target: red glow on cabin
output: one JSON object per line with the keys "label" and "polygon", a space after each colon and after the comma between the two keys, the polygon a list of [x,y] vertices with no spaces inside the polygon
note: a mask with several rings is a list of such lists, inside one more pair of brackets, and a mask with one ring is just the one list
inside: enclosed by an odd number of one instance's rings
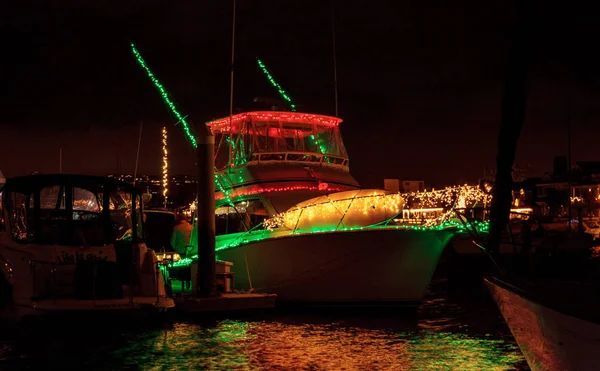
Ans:
{"label": "red glow on cabin", "polygon": [[309,124],[313,124],[331,127],[337,127],[342,121],[342,119],[330,116],[293,112],[267,111],[258,111],[239,114],[206,123],[207,126],[210,127],[213,132],[218,131],[225,132],[229,131],[230,125],[235,128],[239,123],[247,121],[283,121],[293,123],[293,122]]}
{"label": "red glow on cabin", "polygon": [[[244,190],[237,192],[233,192],[228,194],[229,198],[239,197],[252,195],[260,193],[288,192],[293,191],[307,190],[314,191],[320,191],[337,192],[347,190],[346,188],[331,187],[326,183],[321,183],[318,185],[304,185],[281,187],[268,187],[256,186],[249,189]],[[220,200],[225,198],[223,193],[220,192],[215,195],[215,200]]]}

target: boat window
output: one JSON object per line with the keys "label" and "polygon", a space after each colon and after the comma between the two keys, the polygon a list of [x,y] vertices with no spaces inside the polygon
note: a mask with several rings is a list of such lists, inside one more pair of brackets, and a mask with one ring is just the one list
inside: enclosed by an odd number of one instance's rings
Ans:
{"label": "boat window", "polygon": [[229,135],[225,133],[215,133],[215,147],[216,151],[215,156],[215,166],[219,169],[226,167],[229,160],[230,152]]}
{"label": "boat window", "polygon": [[[82,187],[71,187],[67,185],[53,185],[33,190],[29,189],[12,191],[4,195],[5,209],[7,215],[6,226],[10,226],[10,231],[13,238],[20,242],[29,243],[34,242],[47,245],[65,245],[100,246],[132,235],[132,226],[136,224],[138,237],[143,237],[142,208],[142,198],[139,194],[135,200],[137,211],[136,216],[137,222],[133,224],[131,219],[132,211],[131,194],[122,189],[113,190],[107,195],[102,192],[102,188],[95,186],[89,189]],[[108,201],[108,212],[104,214],[105,201]]]}
{"label": "boat window", "polygon": [[[234,161],[235,166],[242,164],[249,160],[257,160],[257,154],[280,154],[294,152],[332,155],[346,158],[347,155],[337,126],[320,125],[311,123],[278,121],[262,121],[256,120],[250,123],[246,123],[243,128],[238,128],[238,132],[234,131],[232,136]],[[226,146],[222,137],[219,141],[217,160],[222,166],[226,159],[225,153],[229,147],[229,142]],[[262,155],[259,160],[283,160],[285,156],[278,158],[269,158]]]}
{"label": "boat window", "polygon": [[[60,186],[50,186],[52,187],[47,187],[40,190],[40,209],[52,210],[56,208],[65,209],[64,200],[64,195],[65,194],[60,195],[60,190],[61,192]],[[58,204],[59,199],[59,195],[63,197],[60,197],[60,204]],[[33,206],[33,199],[30,201]],[[64,187],[62,192],[64,193]]]}
{"label": "boat window", "polygon": [[33,204],[29,203],[30,198],[25,193],[13,192],[9,194],[9,201],[12,207],[12,211],[9,216],[12,236],[17,240],[25,242],[32,241],[34,236],[32,222]]}
{"label": "boat window", "polygon": [[[56,185],[40,189],[39,233],[38,242],[44,244],[99,246],[106,243],[101,211],[98,205],[98,195],[90,190],[76,187],[71,189],[71,197],[67,197],[68,187]],[[67,200],[73,204],[66,208]],[[33,195],[30,200],[33,202]]]}
{"label": "boat window", "polygon": [[282,140],[284,137],[279,122],[275,121],[269,122],[254,122],[254,133],[256,145],[256,150],[259,152],[277,152],[285,150],[285,144]]}
{"label": "boat window", "polygon": [[[73,190],[73,221],[100,221],[102,216],[99,204],[98,194],[85,189],[74,187]],[[99,236],[101,226],[98,224],[98,234]]]}
{"label": "boat window", "polygon": [[142,200],[142,196],[140,195],[135,195],[135,201],[136,219],[136,223],[135,223],[137,235],[138,240],[142,238],[144,236],[143,231],[143,219]]}
{"label": "boat window", "polygon": [[100,213],[101,210],[98,204],[98,198],[96,194],[88,190],[80,188],[73,188],[73,209],[74,211],[78,210],[83,211]]}
{"label": "boat window", "polygon": [[215,212],[216,224],[216,234],[218,235],[230,233],[243,232],[253,228],[257,227],[269,217],[269,215],[266,209],[260,200],[248,200],[235,203],[235,208],[230,206],[224,206],[217,208]]}
{"label": "boat window", "polygon": [[[131,196],[126,192],[120,189],[111,192],[109,195],[109,211],[112,229],[115,234],[114,238],[118,240],[123,239],[131,238]],[[104,206],[102,203],[102,197],[100,197],[100,209],[102,210]]]}
{"label": "boat window", "polygon": [[[62,244],[70,244],[72,237],[68,232],[68,223],[69,217],[65,205],[65,188],[57,185],[43,188],[39,191],[40,198],[39,225],[39,234],[38,238],[40,243],[49,244],[57,243]],[[34,195],[30,194],[30,206],[33,211]]]}

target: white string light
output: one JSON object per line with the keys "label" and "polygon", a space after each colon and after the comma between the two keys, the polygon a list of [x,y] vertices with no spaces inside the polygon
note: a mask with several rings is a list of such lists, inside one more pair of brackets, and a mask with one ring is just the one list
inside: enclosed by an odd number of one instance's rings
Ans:
{"label": "white string light", "polygon": [[163,193],[165,208],[167,204],[168,182],[168,162],[167,139],[167,128],[163,126],[162,131],[162,148],[163,152],[162,185],[163,188],[162,195]]}

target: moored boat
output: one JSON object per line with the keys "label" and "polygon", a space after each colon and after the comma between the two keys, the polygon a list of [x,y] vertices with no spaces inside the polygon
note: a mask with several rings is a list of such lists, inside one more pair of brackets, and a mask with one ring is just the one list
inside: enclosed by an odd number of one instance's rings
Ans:
{"label": "moored boat", "polygon": [[207,123],[215,137],[216,197],[217,259],[233,263],[236,289],[264,291],[277,294],[278,302],[287,302],[326,305],[418,305],[425,293],[443,249],[454,233],[453,228],[398,225],[393,220],[402,210],[402,196],[381,190],[364,190],[349,172],[349,160],[339,130],[341,119],[329,116],[294,112],[247,112]]}
{"label": "moored boat", "polygon": [[600,284],[574,281],[534,281],[516,280],[507,277],[488,276],[485,282],[526,359],[531,370],[598,370],[597,356],[600,342]]}
{"label": "moored boat", "polygon": [[163,311],[174,306],[173,300],[167,297],[155,252],[147,248],[143,241],[142,200],[140,191],[126,183],[103,177],[58,174],[26,176],[8,179],[2,191],[2,210],[4,221],[0,230],[0,283],[2,287],[0,298],[1,315],[10,320],[19,320],[24,317],[56,313],[122,312],[145,309]]}

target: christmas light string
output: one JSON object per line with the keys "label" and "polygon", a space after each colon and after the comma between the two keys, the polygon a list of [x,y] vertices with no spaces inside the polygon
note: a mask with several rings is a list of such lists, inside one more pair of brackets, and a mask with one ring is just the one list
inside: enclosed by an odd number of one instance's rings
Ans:
{"label": "christmas light string", "polygon": [[[136,58],[140,66],[146,71],[148,76],[155,86],[161,95],[165,103],[181,124],[183,128],[185,136],[190,142],[194,150],[198,147],[196,139],[192,133],[190,126],[186,120],[186,117],[179,113],[175,105],[170,98],[168,93],[164,87],[151,71],[144,59],[133,43],[130,43],[132,52]],[[220,190],[222,191],[228,201],[231,201],[220,180],[217,173],[215,171],[215,182]]]}
{"label": "christmas light string", "polygon": [[333,200],[327,195],[317,198],[315,201],[303,206],[294,208],[285,212],[279,214],[265,221],[265,228],[270,229],[285,226],[291,229],[295,229],[300,222],[305,222],[311,225],[318,225],[337,219],[336,227],[344,226],[344,221],[351,218],[355,221],[360,223],[360,219],[369,220],[370,218],[369,213],[374,211],[378,213],[384,213],[388,218],[396,216],[402,211],[402,207],[404,202],[400,194],[389,194],[374,192],[367,195],[358,195],[362,191],[357,191],[356,196],[340,199]]}
{"label": "christmas light string", "polygon": [[[391,213],[397,213],[401,198],[405,200],[411,199],[413,203],[418,201],[423,205],[441,204],[445,206],[444,211],[440,216],[426,220],[420,224],[403,224],[401,219],[397,224],[386,224],[389,220],[366,226],[342,226],[338,225],[320,226],[300,231],[287,230],[282,233],[307,234],[341,232],[384,229],[388,230],[429,231],[453,230],[458,234],[472,233],[474,231],[479,234],[489,232],[489,222],[476,220],[465,223],[457,213],[458,206],[463,206],[468,209],[482,203],[490,204],[491,196],[484,192],[480,192],[477,186],[462,186],[450,187],[441,190],[424,192],[411,192],[403,194],[388,194],[387,198],[380,195],[365,196],[353,201],[357,203],[357,210],[366,212],[375,205],[380,208],[388,208]],[[264,222],[264,229],[255,231],[251,234],[247,232],[239,234],[236,238],[217,240],[216,252],[237,247],[246,244],[272,238],[283,231],[273,229],[285,225],[287,216],[287,224],[295,222],[292,217],[298,217],[300,208],[291,211],[278,214]],[[332,201],[339,204],[324,203],[319,206],[312,204],[304,205],[305,209],[314,209],[309,213],[314,218],[320,218],[319,212],[339,213],[347,204],[348,200]],[[171,263],[171,266],[188,266],[195,257],[190,258]],[[280,191],[285,192],[290,190],[286,186],[282,189],[270,188],[274,192]],[[423,209],[408,209],[411,210],[420,211]]]}
{"label": "christmas light string", "polygon": [[[483,201],[484,205],[490,201],[491,197],[475,187],[463,186],[459,187],[452,187],[438,191],[409,193],[401,195],[411,204],[418,203],[420,207],[432,207],[442,204],[445,208],[453,205],[457,208],[466,208],[470,204]],[[184,116],[179,113],[166,90],[151,71],[135,46],[131,42],[131,49],[141,67],[145,69],[149,77],[161,95],[166,104],[182,125],[185,134],[192,144],[193,148],[197,148],[197,143]],[[426,230],[437,230],[449,227],[461,227],[450,219],[451,209],[440,217],[433,220],[428,220],[425,225],[418,226],[412,225],[391,226],[397,229]],[[260,59],[257,59],[258,65],[271,83],[289,104],[293,112],[296,108],[289,96],[274,79]],[[230,196],[223,186],[217,173],[215,175],[215,181],[223,195],[229,205],[234,206]],[[370,228],[390,228],[390,226],[360,226],[362,227],[344,227],[335,229],[340,231],[359,230]],[[398,211],[398,203],[390,200],[391,204],[384,202],[378,206]],[[331,231],[331,226],[308,231],[307,233],[317,233]],[[218,248],[220,250],[244,243],[244,239],[235,243],[230,243]],[[285,192],[291,190],[287,186],[282,189],[271,189],[270,192]],[[332,209],[339,213],[339,207],[332,207],[332,203],[327,203],[323,207]],[[278,215],[274,217],[273,225],[277,225],[276,221],[278,217],[285,221],[285,216]],[[165,157],[163,166],[163,170],[167,170],[168,166]],[[486,229],[486,223],[478,223],[482,229]],[[257,113],[266,116],[274,113]],[[313,215],[318,215],[318,210],[314,209]],[[183,264],[188,259],[183,259],[179,263]],[[340,120],[333,123],[335,125],[339,124]],[[214,125],[215,130],[220,125]],[[294,117],[299,120],[303,117]],[[163,190],[165,197],[167,191]],[[164,154],[166,158],[166,148]],[[163,176],[163,186],[165,185]]]}
{"label": "christmas light string", "polygon": [[197,144],[196,139],[192,133],[190,126],[186,120],[186,118],[178,112],[174,104],[170,98],[168,93],[164,87],[152,72],[146,63],[144,59],[133,43],[131,42],[130,44],[132,52],[136,58],[139,64],[146,72],[148,76],[155,86],[161,95],[162,99],[181,124],[183,128],[185,134],[188,139],[191,143],[194,149],[197,149]]}
{"label": "christmas light string", "polygon": [[477,203],[483,206],[491,204],[492,196],[483,191],[479,186],[462,185],[449,187],[439,190],[416,192],[402,193],[402,196],[407,200],[407,204],[412,205],[418,205],[419,208],[451,207],[456,203],[456,209],[473,208]]}
{"label": "christmas light string", "polygon": [[167,203],[168,183],[168,161],[167,138],[167,128],[163,126],[162,131],[162,144],[163,154],[162,181],[163,191],[162,191],[164,199],[165,207]]}
{"label": "christmas light string", "polygon": [[[232,123],[234,127],[246,121],[254,120],[255,121],[276,121],[293,122],[313,124],[329,127],[337,127],[344,120],[334,117],[316,114],[294,112],[276,111],[256,111],[237,114],[232,117]],[[229,132],[230,117],[220,119],[211,121],[205,124],[215,133],[222,132]]]}
{"label": "christmas light string", "polygon": [[[326,188],[320,187],[317,185],[298,185],[296,186],[274,187],[258,187],[247,190],[239,191],[238,192],[234,191],[230,194],[230,197],[238,197],[249,196],[257,194],[287,192],[304,190],[315,191],[319,191],[336,192],[343,191],[343,188],[329,186]],[[215,196],[215,200],[220,200],[225,197],[217,193]]]}
{"label": "christmas light string", "polygon": [[273,77],[268,70],[263,62],[258,58],[257,59],[257,63],[259,67],[265,75],[274,88],[277,89],[278,92],[282,98],[290,104],[290,106],[291,110],[295,112],[296,110],[296,105],[292,103],[291,97],[285,91]]}
{"label": "christmas light string", "polygon": [[[387,230],[410,231],[437,231],[450,230],[458,234],[471,233],[461,222],[453,220],[432,227],[428,227],[419,225],[377,225],[361,227],[347,227],[335,228],[335,226],[314,229],[296,232],[296,234],[311,234],[348,232],[370,230]],[[237,237],[232,239],[220,241],[217,236],[217,243],[216,252],[227,250],[250,243],[257,242],[267,239],[294,233],[293,231],[286,231],[283,235],[278,231],[264,229],[251,234],[247,233],[242,233]],[[478,233],[486,233],[489,229],[489,223],[476,221],[471,223]],[[183,266],[187,266],[191,264],[192,260],[197,258],[197,255],[168,264],[172,267]]]}
{"label": "christmas light string", "polygon": [[455,211],[475,207],[478,203],[489,204],[492,197],[476,186],[463,185],[463,186],[450,187],[437,191],[413,192],[401,194],[397,196],[378,194],[356,198],[333,201],[328,203],[310,204],[281,213],[265,221],[265,226],[270,229],[297,224],[302,217],[310,220],[332,218],[332,215],[340,214],[338,210],[348,208],[352,202],[352,207],[365,213],[371,209],[378,209],[401,212],[401,208],[410,209],[411,206],[421,208],[443,208],[444,212],[439,217],[425,219],[422,224],[425,228],[443,224],[455,216]]}

